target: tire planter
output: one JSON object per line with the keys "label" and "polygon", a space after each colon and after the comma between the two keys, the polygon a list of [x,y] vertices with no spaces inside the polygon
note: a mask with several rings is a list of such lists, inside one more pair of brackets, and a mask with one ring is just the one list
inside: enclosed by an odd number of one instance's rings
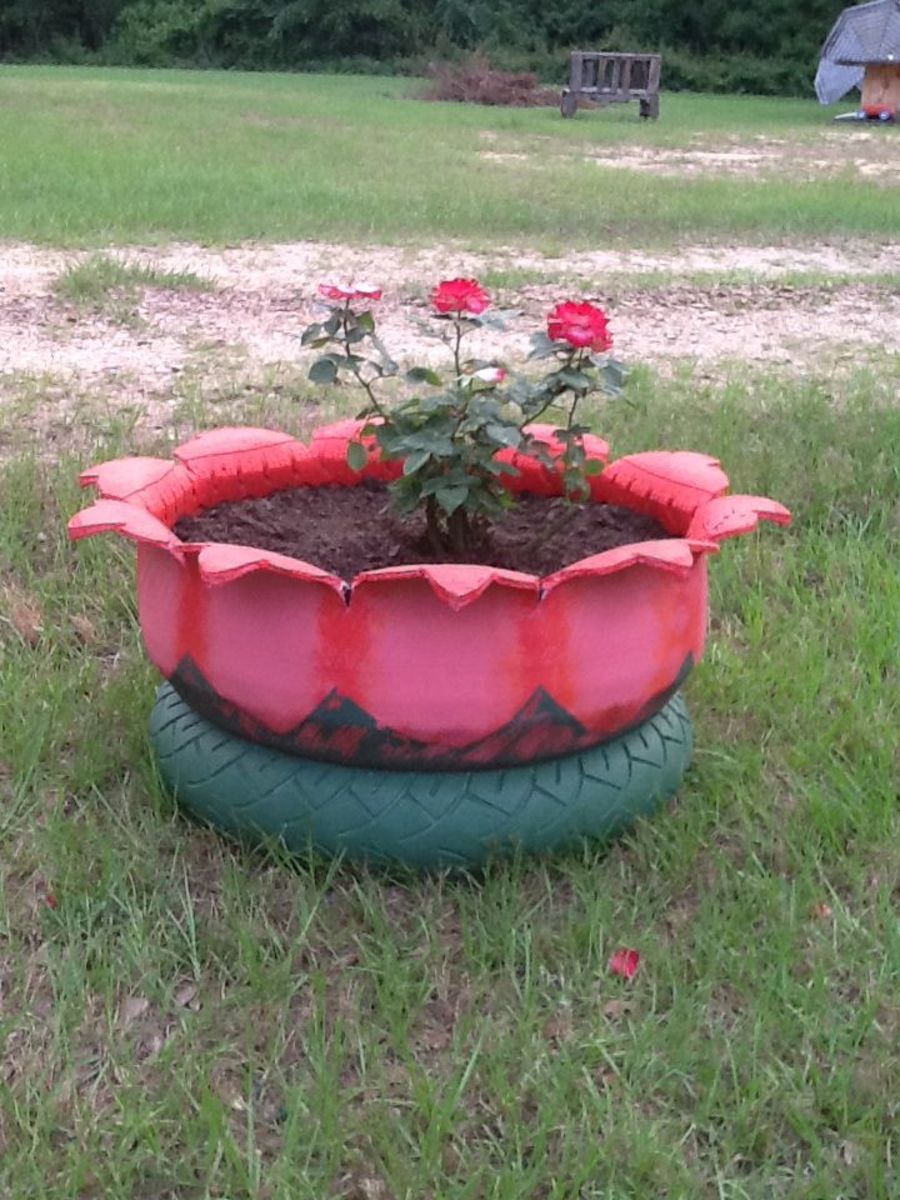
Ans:
{"label": "tire planter", "polygon": [[240,838],[276,837],[292,852],[316,851],[371,863],[398,861],[418,868],[456,868],[477,866],[491,857],[519,850],[548,852],[565,849],[584,839],[610,838],[641,816],[650,816],[674,794],[691,757],[692,727],[683,698],[677,694],[656,715],[633,731],[579,753],[524,766],[466,771],[402,771],[343,766],[302,758],[233,736],[197,714],[168,683],[159,688],[149,727],[163,779],[183,807],[199,820]]}
{"label": "tire planter", "polygon": [[[138,544],[138,610],[147,652],[194,715],[183,719],[210,722],[254,768],[241,767],[241,801],[259,829],[279,829],[287,842],[418,863],[460,855],[479,862],[489,845],[519,843],[533,850],[556,845],[581,831],[592,836],[654,806],[669,786],[648,777],[643,797],[632,792],[618,819],[587,821],[581,793],[573,792],[572,825],[537,818],[533,798],[478,839],[467,835],[417,851],[414,809],[396,798],[442,792],[441,838],[450,837],[449,811],[473,811],[470,781],[517,772],[574,778],[572,765],[583,754],[631,753],[631,735],[652,737],[652,720],[665,710],[703,651],[707,621],[707,560],[723,539],[753,530],[760,519],[788,523],[787,509],[763,497],[728,495],[728,479],[715,459],[689,452],[649,452],[618,459],[589,481],[593,500],[625,505],[657,519],[671,536],[594,554],[546,577],[470,564],[413,565],[365,572],[348,582],[299,559],[240,545],[183,543],[171,529],[178,519],[223,501],[262,496],[290,486],[353,486],[365,478],[392,480],[402,464],[380,462],[373,439],[361,439],[362,422],[346,421],[317,430],[308,446],[281,432],[239,428],[207,432],[176,448],[174,461],[151,458],[117,459],[83,472],[82,483],[97,488],[100,499],[72,519],[68,530],[74,539],[114,530]],[[189,782],[205,776],[191,749],[173,751],[171,782],[195,811],[233,830],[235,817],[223,779],[221,804]],[[336,798],[322,808],[308,798],[315,770],[325,779],[327,764],[346,773],[355,802],[374,816],[358,840],[326,810],[348,803]],[[278,810],[262,821],[262,792],[245,790],[257,767],[266,777],[287,754],[303,774],[295,819]],[[519,474],[510,477],[510,490],[559,495],[560,473],[530,457],[506,452]],[[370,460],[360,472],[348,467],[349,442],[366,444]],[[532,429],[554,457],[561,449],[548,425]],[[586,454],[606,464],[607,443],[588,435]]]}

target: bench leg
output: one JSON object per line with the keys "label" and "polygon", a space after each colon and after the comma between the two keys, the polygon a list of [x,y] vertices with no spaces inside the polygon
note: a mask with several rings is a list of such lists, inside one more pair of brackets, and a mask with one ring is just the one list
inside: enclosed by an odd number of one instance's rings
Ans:
{"label": "bench leg", "polygon": [[578,98],[576,94],[568,89],[563,89],[560,108],[562,117],[569,118],[574,116],[577,110],[578,104]]}

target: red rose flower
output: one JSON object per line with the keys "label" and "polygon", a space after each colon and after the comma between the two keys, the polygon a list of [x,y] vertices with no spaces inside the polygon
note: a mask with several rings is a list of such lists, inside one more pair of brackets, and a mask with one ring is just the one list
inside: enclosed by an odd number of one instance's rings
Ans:
{"label": "red rose flower", "polygon": [[383,294],[383,290],[367,283],[354,284],[329,282],[319,285],[318,291],[320,295],[326,299],[342,302],[357,300],[366,300],[375,301],[380,300]]}
{"label": "red rose flower", "polygon": [[598,352],[610,351],[613,344],[606,315],[602,309],[589,303],[564,302],[557,305],[548,316],[547,322],[548,336],[555,341],[564,341],[575,347],[582,348],[587,347]]}
{"label": "red rose flower", "polygon": [[626,948],[619,948],[611,957],[608,964],[609,969],[612,973],[627,979],[632,979],[638,968],[641,956],[637,950]]}
{"label": "red rose flower", "polygon": [[490,296],[475,279],[455,279],[440,282],[432,293],[432,303],[437,312],[444,314],[465,312],[475,315],[482,314],[490,305]]}

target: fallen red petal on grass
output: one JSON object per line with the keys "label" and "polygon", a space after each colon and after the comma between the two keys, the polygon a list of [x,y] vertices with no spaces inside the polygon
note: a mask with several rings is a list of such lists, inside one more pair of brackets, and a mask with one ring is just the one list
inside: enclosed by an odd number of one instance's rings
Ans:
{"label": "fallen red petal on grass", "polygon": [[48,907],[55,910],[58,906],[58,901],[56,897],[52,892],[48,892],[45,896],[45,902]]}
{"label": "fallen red petal on grass", "polygon": [[638,968],[641,956],[637,950],[625,948],[619,948],[611,957],[608,964],[609,970],[614,974],[627,979],[632,979]]}

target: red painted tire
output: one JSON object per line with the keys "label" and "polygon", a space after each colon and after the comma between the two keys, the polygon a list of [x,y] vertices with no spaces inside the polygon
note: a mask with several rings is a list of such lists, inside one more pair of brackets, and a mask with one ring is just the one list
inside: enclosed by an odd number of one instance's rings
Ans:
{"label": "red painted tire", "polygon": [[[382,462],[360,422],[346,421],[317,430],[308,446],[277,430],[227,429],[206,432],[175,448],[174,461],[138,457],[107,462],[82,473],[82,482],[97,488],[101,498],[69,522],[73,539],[113,530],[138,543],[138,606],[144,640],[151,659],[190,704],[239,736],[305,757],[386,770],[476,769],[514,766],[580,752],[644,723],[665,703],[703,652],[707,621],[707,559],[725,539],[755,529],[760,519],[787,523],[787,509],[763,497],[728,495],[728,478],[715,458],[690,452],[653,451],[621,457],[589,481],[594,501],[625,506],[657,520],[670,535],[593,554],[544,577],[475,564],[417,564],[366,571],[346,580],[301,560],[252,547],[182,541],[172,530],[178,518],[223,501],[263,496],[287,487],[353,486],[365,479],[386,480],[402,468],[398,462]],[[558,470],[540,460],[511,452],[510,490],[552,495],[563,490]],[[371,457],[359,472],[348,465],[348,446],[361,439]],[[603,439],[586,434],[585,450],[598,465],[609,456]],[[531,428],[553,458],[561,446],[551,426]]]}

